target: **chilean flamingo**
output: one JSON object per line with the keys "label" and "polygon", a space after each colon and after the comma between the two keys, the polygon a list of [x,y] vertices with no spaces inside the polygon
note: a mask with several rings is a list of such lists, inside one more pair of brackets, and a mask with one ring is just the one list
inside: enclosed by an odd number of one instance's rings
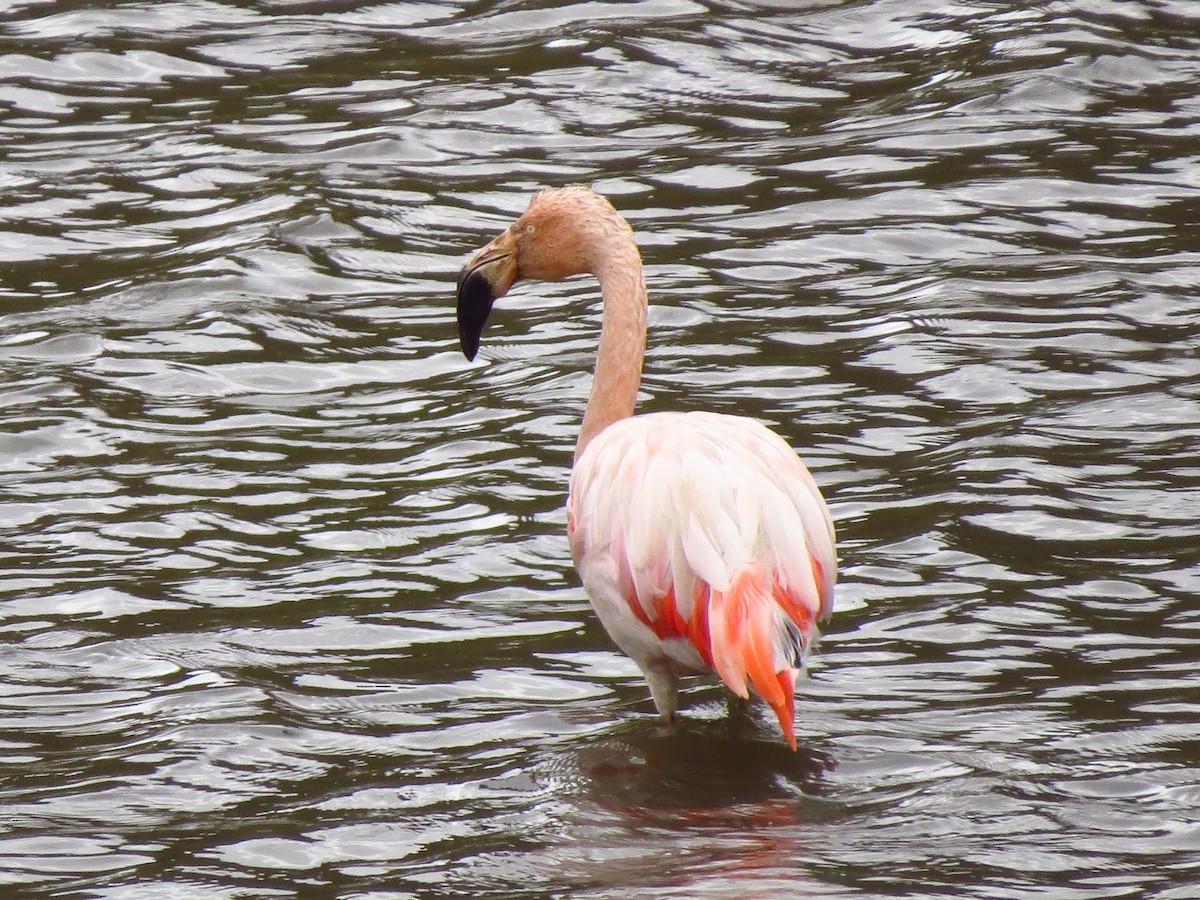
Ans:
{"label": "chilean flamingo", "polygon": [[745,700],[750,686],[773,708],[787,742],[794,751],[794,685],[821,621],[832,611],[836,563],[832,519],[813,477],[787,442],[750,418],[700,411],[634,415],[647,335],[647,298],[641,258],[630,226],[606,198],[585,187],[574,186],[536,193],[524,214],[469,260],[457,280],[457,314],[460,344],[468,359],[473,359],[494,301],[521,279],[558,280],[586,272],[598,278],[603,300],[602,323],[592,385],[576,446],[567,504],[569,541],[573,560],[594,609],[611,638],[641,668],[660,716],[669,721],[675,717],[680,675],[715,671],[732,692]]}

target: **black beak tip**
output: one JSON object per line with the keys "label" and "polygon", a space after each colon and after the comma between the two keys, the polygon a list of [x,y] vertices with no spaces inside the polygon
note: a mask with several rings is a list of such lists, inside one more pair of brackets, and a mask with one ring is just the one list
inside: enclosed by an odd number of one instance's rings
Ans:
{"label": "black beak tip", "polygon": [[479,344],[479,340],[478,336],[473,337],[465,333],[460,326],[459,336],[461,349],[468,361],[473,361],[477,354]]}
{"label": "black beak tip", "polygon": [[457,317],[459,336],[461,349],[468,360],[473,360],[478,352],[481,333],[489,315],[495,299],[491,283],[482,273],[464,268],[457,280]]}

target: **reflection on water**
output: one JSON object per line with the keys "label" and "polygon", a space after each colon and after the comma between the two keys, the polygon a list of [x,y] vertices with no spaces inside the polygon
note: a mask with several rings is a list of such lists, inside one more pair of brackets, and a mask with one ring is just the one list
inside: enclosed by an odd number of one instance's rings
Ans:
{"label": "reflection on water", "polygon": [[[0,15],[0,635],[0,882],[21,893],[98,898],[292,896],[323,887],[341,896],[953,896],[1190,897],[1200,892],[1198,435],[1200,14],[1188,1],[1021,5],[947,2],[279,3],[168,2],[94,7],[15,2]],[[520,289],[502,301],[480,363],[462,360],[453,323],[452,280],[466,253],[522,209],[532,188],[588,180],[611,196],[639,230],[654,303],[643,408],[732,410],[764,419],[801,448],[833,506],[843,544],[837,612],[798,699],[799,754],[788,752],[759,708],[730,719],[715,685],[695,683],[679,729],[658,726],[637,673],[594,622],[569,565],[561,506],[599,318],[595,287],[582,281]]]}

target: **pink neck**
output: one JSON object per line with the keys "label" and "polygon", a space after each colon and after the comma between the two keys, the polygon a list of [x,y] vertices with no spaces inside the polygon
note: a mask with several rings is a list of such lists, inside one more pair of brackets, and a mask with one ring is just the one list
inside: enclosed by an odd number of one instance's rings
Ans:
{"label": "pink neck", "polygon": [[630,230],[626,226],[610,233],[597,254],[599,261],[593,272],[599,280],[603,301],[602,325],[591,391],[575,450],[575,460],[579,458],[590,441],[609,425],[633,414],[640,382],[647,334],[647,298],[641,259]]}

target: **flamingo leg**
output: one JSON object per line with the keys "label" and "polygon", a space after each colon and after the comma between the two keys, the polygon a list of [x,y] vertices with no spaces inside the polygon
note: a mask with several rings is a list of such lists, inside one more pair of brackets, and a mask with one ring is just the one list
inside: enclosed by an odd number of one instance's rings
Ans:
{"label": "flamingo leg", "polygon": [[731,738],[736,738],[746,730],[753,720],[751,713],[752,702],[749,696],[741,696],[730,691],[725,691],[725,701],[728,725]]}
{"label": "flamingo leg", "polygon": [[668,666],[650,664],[642,667],[643,674],[650,688],[652,699],[661,718],[666,722],[674,722],[678,705],[678,679]]}

